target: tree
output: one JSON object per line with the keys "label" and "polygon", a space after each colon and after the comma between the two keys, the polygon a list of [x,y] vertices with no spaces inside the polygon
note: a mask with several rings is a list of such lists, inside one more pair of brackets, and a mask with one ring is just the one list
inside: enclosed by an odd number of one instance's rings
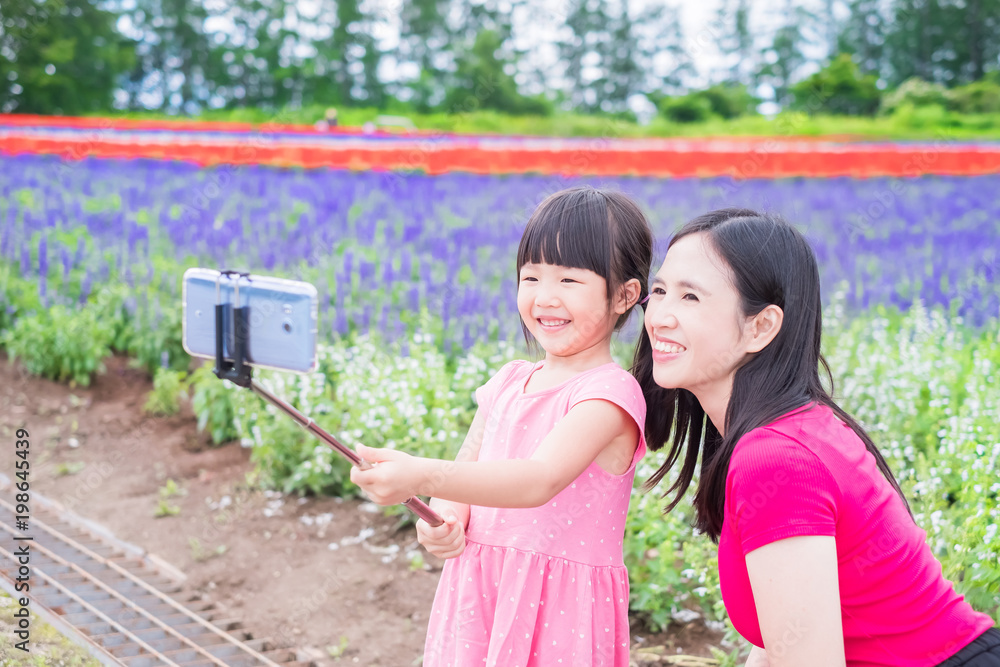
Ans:
{"label": "tree", "polygon": [[712,30],[719,49],[724,57],[725,63],[720,74],[712,78],[719,82],[739,83],[749,87],[754,72],[757,68],[754,59],[754,42],[750,27],[750,0],[723,0]]}
{"label": "tree", "polygon": [[[651,4],[633,17],[627,1],[621,0],[613,6],[604,0],[579,0],[572,3],[565,21],[566,37],[558,43],[560,57],[564,64],[564,78],[569,81],[568,97],[574,108],[592,112],[622,112],[627,110],[630,98],[635,95],[648,94],[663,87],[666,77],[678,82],[680,73],[691,64],[682,55],[682,38],[677,22],[664,26],[666,16],[676,19],[676,10]],[[651,75],[658,52],[677,56],[674,68],[661,79]]]}
{"label": "tree", "polygon": [[839,53],[846,53],[852,55],[860,70],[867,74],[883,75],[885,35],[887,28],[886,21],[880,9],[881,0],[851,0],[848,4],[849,16],[839,33],[836,46],[837,50],[830,56],[832,57]]}
{"label": "tree", "polygon": [[4,0],[0,8],[0,113],[80,114],[107,110],[112,107],[114,92],[134,58],[134,44],[115,30],[115,15],[86,0]]}
{"label": "tree", "polygon": [[593,112],[600,109],[601,97],[593,84],[604,76],[602,57],[604,46],[610,39],[607,31],[610,21],[608,14],[608,6],[606,0],[571,0],[565,21],[566,37],[558,42],[557,47],[564,69],[564,76],[568,84],[567,98],[574,109]]}
{"label": "tree", "polygon": [[314,100],[322,104],[365,105],[380,107],[385,103],[384,83],[378,79],[378,70],[382,55],[374,36],[379,17],[364,10],[363,3],[358,0],[321,0],[318,20],[321,25],[333,25],[329,35],[314,42],[317,51],[312,70],[308,79],[307,94]]}
{"label": "tree", "polygon": [[506,71],[509,63],[497,57],[502,45],[500,36],[492,30],[483,30],[477,37],[473,47],[459,58],[455,75],[455,86],[448,91],[443,107],[450,113],[459,113],[473,111],[480,108],[491,109],[514,115],[526,114],[547,115],[551,112],[551,106],[543,100],[525,97],[519,93],[513,77]]}
{"label": "tree", "polygon": [[447,69],[453,65],[452,43],[453,35],[447,24],[448,13],[452,4],[451,0],[410,0],[402,3],[400,15],[400,45],[398,59],[400,64],[414,64],[417,68],[417,77],[403,84],[402,88],[408,91],[409,101],[418,111],[426,113],[441,101],[440,95],[447,87]]}
{"label": "tree", "polygon": [[785,107],[791,100],[790,88],[799,70],[807,61],[803,51],[803,46],[812,42],[806,34],[810,24],[816,17],[800,5],[796,7],[791,0],[787,0],[783,12],[786,20],[776,31],[769,47],[762,52],[763,63],[755,76],[756,82],[768,84],[774,90],[774,102]]}
{"label": "tree", "polygon": [[137,48],[137,60],[126,87],[131,106],[152,106],[152,98],[157,96],[161,109],[193,113],[207,105],[214,92],[216,81],[206,74],[205,65],[210,61],[212,49],[204,27],[210,14],[199,0],[136,0],[134,9],[126,14],[136,34]]}
{"label": "tree", "polygon": [[[686,42],[679,10],[673,6],[652,6],[647,7],[636,21],[637,31],[639,35],[637,57],[646,78],[644,86],[647,91],[660,91],[665,90],[671,94],[685,90],[687,81],[696,74],[691,52]],[[657,74],[657,61],[667,64],[662,74]],[[648,97],[654,98],[657,93],[647,93]]]}
{"label": "tree", "polygon": [[248,107],[275,109],[303,103],[304,63],[298,49],[305,44],[296,28],[303,20],[295,3],[288,0],[245,0],[231,5],[227,16],[234,26],[233,30],[212,35],[213,47],[210,60],[205,66],[207,76],[216,83],[215,93],[217,97],[209,101],[211,106]]}

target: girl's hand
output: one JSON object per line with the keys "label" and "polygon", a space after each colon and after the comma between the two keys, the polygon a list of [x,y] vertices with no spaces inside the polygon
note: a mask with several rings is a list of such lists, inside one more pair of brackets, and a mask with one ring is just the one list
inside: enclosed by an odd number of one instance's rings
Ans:
{"label": "girl's hand", "polygon": [[457,557],[463,553],[466,545],[465,538],[464,525],[454,513],[443,513],[444,524],[433,528],[422,519],[417,522],[416,527],[419,542],[431,553],[441,558],[446,559]]}
{"label": "girl's hand", "polygon": [[372,501],[380,505],[391,505],[400,503],[416,495],[418,483],[414,471],[414,457],[396,450],[372,448],[361,445],[357,445],[357,453],[374,466],[366,471],[353,466],[350,473],[351,481],[363,489]]}

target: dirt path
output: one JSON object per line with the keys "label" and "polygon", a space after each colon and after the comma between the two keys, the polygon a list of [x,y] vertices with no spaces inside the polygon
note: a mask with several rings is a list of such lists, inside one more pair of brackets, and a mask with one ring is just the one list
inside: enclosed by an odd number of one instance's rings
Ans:
{"label": "dirt path", "polygon": [[[242,622],[255,637],[270,637],[280,646],[292,646],[319,664],[359,664],[375,667],[402,667],[419,664],[429,611],[441,563],[418,547],[412,528],[397,530],[398,522],[369,503],[336,499],[299,498],[256,489],[248,482],[252,470],[248,450],[234,444],[208,449],[189,411],[170,418],[147,417],[141,408],[152,385],[144,373],[129,368],[124,358],[107,359],[107,371],[88,388],[74,388],[32,377],[0,355],[0,473],[14,475],[14,430],[25,427],[30,433],[31,489],[108,528],[119,538],[148,550],[185,574],[188,593],[204,596]],[[671,642],[668,651],[710,656],[706,646],[716,638],[690,627],[666,638],[633,638],[635,646]]]}

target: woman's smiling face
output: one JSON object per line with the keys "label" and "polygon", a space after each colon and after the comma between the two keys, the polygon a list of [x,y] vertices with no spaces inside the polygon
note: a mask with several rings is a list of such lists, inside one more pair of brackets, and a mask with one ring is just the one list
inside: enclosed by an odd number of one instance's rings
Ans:
{"label": "woman's smiling face", "polygon": [[662,266],[652,281],[649,300],[645,313],[645,326],[653,348],[653,378],[660,387],[686,389],[695,394],[704,406],[707,401],[728,400],[734,373],[746,355],[746,318],[742,312],[739,295],[731,280],[728,266],[712,246],[706,234],[694,233],[680,239],[671,246]]}

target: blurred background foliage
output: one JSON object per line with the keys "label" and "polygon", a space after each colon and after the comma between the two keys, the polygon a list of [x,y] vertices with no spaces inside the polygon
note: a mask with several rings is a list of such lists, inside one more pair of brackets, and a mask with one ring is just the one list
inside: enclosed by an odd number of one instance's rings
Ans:
{"label": "blurred background foliage", "polygon": [[[677,124],[714,122],[792,111],[823,115],[919,117],[919,124],[961,125],[955,114],[1000,114],[1000,0],[825,0],[769,3],[752,11],[750,0],[722,0],[711,21],[696,34],[685,34],[679,5],[661,2],[631,3],[621,0],[571,0],[557,5],[539,0],[403,0],[399,2],[248,0],[5,0],[0,10],[0,111],[43,114],[150,113],[241,119],[250,110],[296,122],[315,122],[328,107],[337,107],[344,125],[354,109],[366,109],[362,122],[378,113],[407,114],[421,120],[487,112],[499,115],[498,131],[509,131],[511,117],[549,118],[569,114],[611,117],[648,124],[656,115],[670,124],[653,127],[655,133],[678,133]],[[488,114],[475,130],[493,131]]]}

